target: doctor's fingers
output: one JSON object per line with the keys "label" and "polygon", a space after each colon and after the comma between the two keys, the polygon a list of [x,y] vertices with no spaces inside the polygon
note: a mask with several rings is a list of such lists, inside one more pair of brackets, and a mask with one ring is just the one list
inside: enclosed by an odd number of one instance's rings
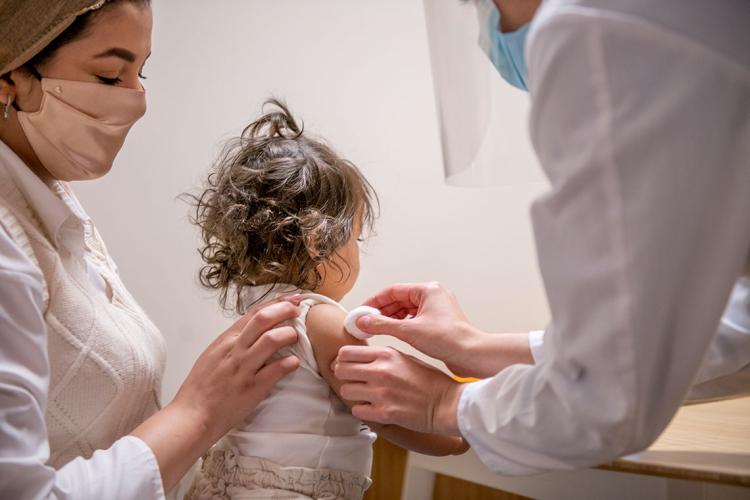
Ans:
{"label": "doctor's fingers", "polygon": [[397,313],[394,318],[384,315],[371,314],[360,317],[357,321],[357,326],[367,333],[375,335],[391,335],[412,345],[425,333],[425,329],[423,325],[423,320],[419,317],[406,319],[406,315]]}
{"label": "doctor's fingers", "polygon": [[392,359],[398,354],[397,350],[390,347],[362,345],[344,345],[338,350],[337,362],[368,363],[378,360],[387,360]]}
{"label": "doctor's fingers", "polygon": [[379,309],[382,315],[393,318],[398,319],[403,319],[409,315],[414,316],[418,313],[418,307],[405,307],[400,304],[394,303],[383,307]]}
{"label": "doctor's fingers", "polygon": [[299,309],[297,305],[292,302],[286,301],[279,301],[245,314],[250,316],[247,322],[236,340],[236,344],[240,347],[246,348],[252,345],[267,331],[277,326],[282,323],[295,317],[299,314]]}
{"label": "doctor's fingers", "polygon": [[388,368],[383,367],[379,368],[377,362],[364,363],[360,362],[344,362],[338,361],[333,368],[334,373],[337,379],[344,381],[369,382],[376,381],[382,372]]}
{"label": "doctor's fingers", "polygon": [[396,305],[403,308],[418,308],[423,300],[426,293],[438,283],[401,283],[392,285],[384,289],[367,299],[363,304],[380,309]]}
{"label": "doctor's fingers", "polygon": [[355,401],[359,404],[364,403],[372,404],[381,403],[384,392],[382,388],[370,386],[370,384],[358,382],[349,382],[340,386],[340,393],[343,398],[349,401]]}
{"label": "doctor's fingers", "polygon": [[363,421],[370,422],[374,422],[378,424],[390,424],[399,425],[406,428],[411,428],[404,424],[408,420],[404,417],[404,413],[397,405],[377,404],[372,404],[364,403],[353,406],[351,410],[353,416]]}
{"label": "doctor's fingers", "polygon": [[[340,381],[353,381],[369,383],[372,387],[381,386],[397,386],[403,383],[410,367],[408,363],[409,357],[391,348],[377,348],[372,352],[362,351],[350,351],[350,353],[340,353],[338,359],[333,367],[334,374]],[[357,398],[346,398],[355,400]]]}

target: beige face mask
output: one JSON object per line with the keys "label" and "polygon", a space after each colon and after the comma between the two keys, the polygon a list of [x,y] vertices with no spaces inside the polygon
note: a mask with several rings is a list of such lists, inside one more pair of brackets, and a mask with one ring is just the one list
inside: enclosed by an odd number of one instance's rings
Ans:
{"label": "beige face mask", "polygon": [[105,175],[111,168],[115,157],[119,151],[130,128],[146,111],[145,91],[93,83],[43,78],[41,82],[43,94],[40,109],[34,113],[18,112],[18,119],[31,146],[43,166],[57,179],[66,181],[95,179]]}

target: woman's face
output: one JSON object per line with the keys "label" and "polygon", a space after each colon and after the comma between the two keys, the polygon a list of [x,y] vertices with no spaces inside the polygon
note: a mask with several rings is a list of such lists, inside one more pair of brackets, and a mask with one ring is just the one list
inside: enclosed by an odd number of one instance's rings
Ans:
{"label": "woman's face", "polygon": [[[142,70],[151,50],[152,16],[151,8],[146,3],[130,2],[119,2],[94,17],[82,36],[62,46],[48,59],[36,69],[44,78],[49,78],[106,84],[135,89],[142,88],[141,82]],[[38,110],[41,104],[42,93],[40,84],[30,73],[22,68],[12,73],[13,80],[16,85],[16,101],[22,110],[32,112]]]}

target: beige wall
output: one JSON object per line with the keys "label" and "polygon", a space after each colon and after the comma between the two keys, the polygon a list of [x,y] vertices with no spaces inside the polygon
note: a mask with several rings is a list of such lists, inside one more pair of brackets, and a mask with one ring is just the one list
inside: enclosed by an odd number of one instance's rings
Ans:
{"label": "beige wall", "polygon": [[[146,68],[149,112],[133,130],[111,174],[99,181],[75,186],[118,263],[125,282],[164,333],[169,349],[164,394],[168,401],[204,346],[230,322],[220,311],[213,297],[197,285],[197,234],[187,221],[188,207],[175,197],[198,185],[222,141],[257,116],[261,102],[270,94],[285,98],[309,130],[324,136],[343,154],[359,166],[378,191],[383,206],[376,237],[365,248],[360,281],[343,303],[352,306],[385,285],[399,281],[442,280],[458,294],[470,318],[482,328],[500,331],[518,331],[545,326],[547,310],[537,268],[528,213],[529,202],[544,188],[540,182],[497,188],[455,188],[444,185],[422,0],[233,1],[161,0],[154,2],[155,25],[153,55]],[[517,160],[537,169],[527,144]],[[525,113],[508,116],[526,129]],[[507,99],[526,99],[520,92],[509,92]]]}

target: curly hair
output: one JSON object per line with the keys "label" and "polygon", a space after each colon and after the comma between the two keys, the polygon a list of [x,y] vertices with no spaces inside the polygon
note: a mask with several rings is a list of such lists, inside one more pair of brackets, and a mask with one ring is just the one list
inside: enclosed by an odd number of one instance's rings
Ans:
{"label": "curly hair", "polygon": [[289,284],[302,289],[315,289],[323,280],[317,269],[318,264],[326,261],[341,270],[332,257],[352,236],[356,218],[360,216],[364,235],[371,232],[376,215],[377,197],[372,187],[355,165],[337,155],[328,145],[305,134],[283,102],[271,98],[263,104],[274,107],[245,128],[240,136],[229,141],[211,170],[201,195],[192,197],[196,213],[192,220],[201,230],[203,245],[199,251],[204,264],[199,273],[200,284],[219,291],[219,302],[223,308],[242,314],[250,305],[243,298],[243,289],[260,285],[270,285],[269,292],[278,285]]}

